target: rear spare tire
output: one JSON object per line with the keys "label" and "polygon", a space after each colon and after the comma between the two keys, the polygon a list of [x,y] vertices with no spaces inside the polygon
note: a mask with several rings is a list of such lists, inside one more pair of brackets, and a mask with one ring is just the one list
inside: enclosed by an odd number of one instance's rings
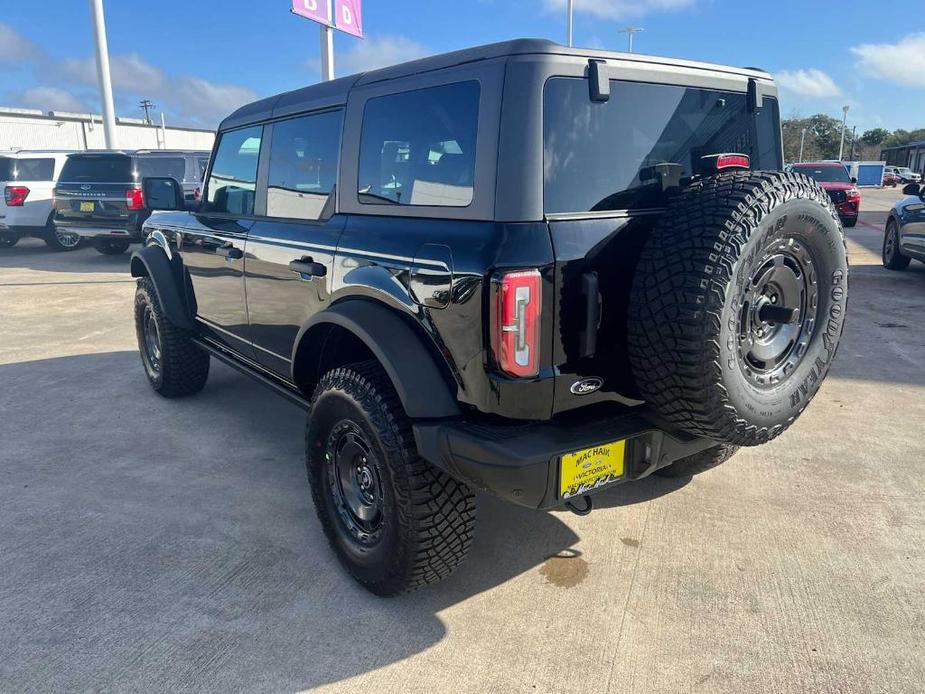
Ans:
{"label": "rear spare tire", "polygon": [[848,285],[847,256],[842,229],[827,193],[808,177],[795,173],[735,171],[700,180],[672,198],[644,247],[633,280],[628,319],[628,348],[633,375],[644,398],[666,419],[692,434],[735,445],[757,445],[776,437],[794,422],[817,391],[832,364],[844,325]]}

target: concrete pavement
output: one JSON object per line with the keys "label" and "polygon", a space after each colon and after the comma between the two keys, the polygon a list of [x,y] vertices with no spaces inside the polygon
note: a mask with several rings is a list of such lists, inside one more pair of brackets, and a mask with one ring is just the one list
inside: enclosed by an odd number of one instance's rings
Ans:
{"label": "concrete pavement", "polygon": [[518,692],[919,692],[925,679],[925,447],[925,328],[920,319],[925,296],[925,266],[914,262],[906,273],[888,273],[878,263],[883,218],[897,191],[865,192],[863,223],[848,233],[852,267],[848,328],[833,374],[800,422],[771,445],[743,451],[727,464],[689,480],[651,479],[604,493],[591,516],[529,512],[482,496],[473,552],[458,574],[439,586],[394,601],[375,598],[353,584],[339,568],[314,517],[302,463],[302,412],[215,362],[205,392],[186,401],[164,401],[147,387],[135,348],[127,258],[106,258],[91,250],[55,255],[33,240],[0,253],[0,690],[237,691]]}

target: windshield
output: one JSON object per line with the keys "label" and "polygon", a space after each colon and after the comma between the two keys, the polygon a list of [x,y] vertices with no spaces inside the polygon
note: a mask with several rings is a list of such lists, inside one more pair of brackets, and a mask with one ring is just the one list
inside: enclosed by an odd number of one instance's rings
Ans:
{"label": "windshield", "polygon": [[701,157],[719,153],[741,153],[749,155],[754,169],[779,170],[782,166],[777,100],[766,96],[756,118],[748,113],[746,94],[669,85],[611,81],[611,98],[605,103],[590,101],[587,80],[577,78],[552,78],[547,83],[544,95],[544,151],[545,209],[547,213],[599,211],[660,206],[662,188],[653,167],[665,163],[680,164],[682,178],[693,175]]}
{"label": "windshield", "polygon": [[134,182],[130,157],[123,155],[104,155],[100,156],[88,155],[70,156],[64,166],[60,178],[61,182],[121,183],[126,182]]}
{"label": "windshield", "polygon": [[820,182],[851,183],[850,179],[845,168],[839,165],[831,166],[798,166],[793,167],[794,171],[805,174]]}
{"label": "windshield", "polygon": [[908,167],[897,167],[896,171],[901,174],[908,174],[912,173],[910,168]]}

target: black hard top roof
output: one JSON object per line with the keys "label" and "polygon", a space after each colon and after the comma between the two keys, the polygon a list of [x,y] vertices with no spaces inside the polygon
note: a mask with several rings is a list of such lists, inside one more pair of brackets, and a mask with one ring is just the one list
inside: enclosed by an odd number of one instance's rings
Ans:
{"label": "black hard top roof", "polygon": [[653,64],[692,67],[757,78],[770,79],[770,74],[757,68],[738,68],[670,58],[592,49],[570,48],[545,39],[515,39],[442,54],[313,85],[257,101],[240,108],[225,119],[219,126],[220,131],[270,119],[312,110],[343,105],[353,87],[452,67],[468,63],[520,55],[538,54],[602,58],[614,60],[628,60]]}

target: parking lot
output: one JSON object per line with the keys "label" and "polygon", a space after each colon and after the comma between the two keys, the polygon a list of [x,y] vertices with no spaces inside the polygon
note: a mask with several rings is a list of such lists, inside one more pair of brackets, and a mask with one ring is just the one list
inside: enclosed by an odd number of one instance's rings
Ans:
{"label": "parking lot", "polygon": [[852,267],[848,326],[835,367],[810,409],[791,430],[768,446],[743,451],[727,464],[689,480],[654,478],[604,493],[591,516],[531,512],[481,496],[474,550],[460,571],[442,585],[387,601],[369,595],[341,571],[326,543],[311,505],[302,458],[304,412],[217,362],[204,393],[184,401],[164,401],[150,390],[139,362],[131,316],[134,282],[128,275],[128,256],[105,257],[90,249],[58,254],[32,239],[0,254],[0,691],[97,690],[203,690],[290,691],[320,687],[338,691],[427,692],[452,685],[457,691],[728,692],[917,692],[925,681],[925,441],[925,324],[925,266],[914,262],[905,273],[888,272],[879,265],[883,222],[898,190],[864,191],[862,222],[848,233]]}

